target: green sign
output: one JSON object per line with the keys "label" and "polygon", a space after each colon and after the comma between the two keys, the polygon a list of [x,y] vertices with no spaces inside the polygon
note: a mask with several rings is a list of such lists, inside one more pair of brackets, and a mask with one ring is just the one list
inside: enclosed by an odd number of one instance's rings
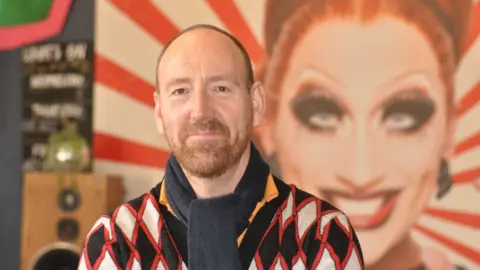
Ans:
{"label": "green sign", "polygon": [[35,22],[43,20],[47,18],[52,5],[53,0],[0,0],[0,26],[8,26],[21,25]]}
{"label": "green sign", "polygon": [[60,34],[67,19],[70,8],[72,4],[73,0],[0,0],[0,50],[9,50],[24,46],[33,44]]}

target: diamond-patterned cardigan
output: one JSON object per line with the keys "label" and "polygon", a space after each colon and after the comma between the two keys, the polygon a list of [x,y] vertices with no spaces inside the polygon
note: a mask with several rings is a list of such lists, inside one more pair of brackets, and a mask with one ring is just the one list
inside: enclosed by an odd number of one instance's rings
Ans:
{"label": "diamond-patterned cardigan", "polygon": [[[338,269],[359,270],[364,269],[362,252],[357,237],[346,216],[334,206],[292,186],[288,186],[279,179],[271,179],[278,190],[278,196],[262,206],[252,220],[239,245],[240,258],[245,269]],[[187,238],[186,227],[163,205],[159,203],[162,183],[147,193],[122,205],[109,214],[100,217],[87,236],[78,270],[103,269],[188,269]]]}

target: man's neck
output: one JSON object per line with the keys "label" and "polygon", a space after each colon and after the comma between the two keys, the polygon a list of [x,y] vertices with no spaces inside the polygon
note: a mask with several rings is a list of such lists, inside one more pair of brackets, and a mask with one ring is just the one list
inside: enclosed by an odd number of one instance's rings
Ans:
{"label": "man's neck", "polygon": [[197,177],[190,175],[184,170],[186,176],[193,190],[198,198],[202,199],[218,197],[226,195],[233,193],[245,172],[248,165],[251,150],[249,145],[246,150],[243,154],[238,163],[221,176],[214,179],[206,179]]}

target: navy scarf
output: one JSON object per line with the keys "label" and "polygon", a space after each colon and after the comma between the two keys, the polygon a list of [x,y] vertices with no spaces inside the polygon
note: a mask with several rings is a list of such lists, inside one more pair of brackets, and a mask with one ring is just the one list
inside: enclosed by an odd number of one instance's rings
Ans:
{"label": "navy scarf", "polygon": [[168,201],[177,217],[188,229],[188,259],[189,269],[230,269],[234,270],[242,268],[237,242],[237,238],[248,226],[250,217],[256,205],[264,197],[267,179],[270,172],[269,166],[263,159],[253,143],[250,143],[250,158],[245,173],[233,193],[224,196],[206,199],[198,199],[195,194],[184,173],[175,157],[171,155],[167,163],[165,175],[165,186]]}

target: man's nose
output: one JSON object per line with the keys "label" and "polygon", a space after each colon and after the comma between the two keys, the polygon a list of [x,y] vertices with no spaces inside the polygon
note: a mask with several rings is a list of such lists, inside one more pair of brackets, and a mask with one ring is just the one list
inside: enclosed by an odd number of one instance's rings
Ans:
{"label": "man's nose", "polygon": [[201,88],[194,90],[194,93],[191,98],[191,117],[194,119],[202,118],[203,117],[210,116],[213,112],[211,97],[209,97],[208,93],[206,93],[205,89]]}

